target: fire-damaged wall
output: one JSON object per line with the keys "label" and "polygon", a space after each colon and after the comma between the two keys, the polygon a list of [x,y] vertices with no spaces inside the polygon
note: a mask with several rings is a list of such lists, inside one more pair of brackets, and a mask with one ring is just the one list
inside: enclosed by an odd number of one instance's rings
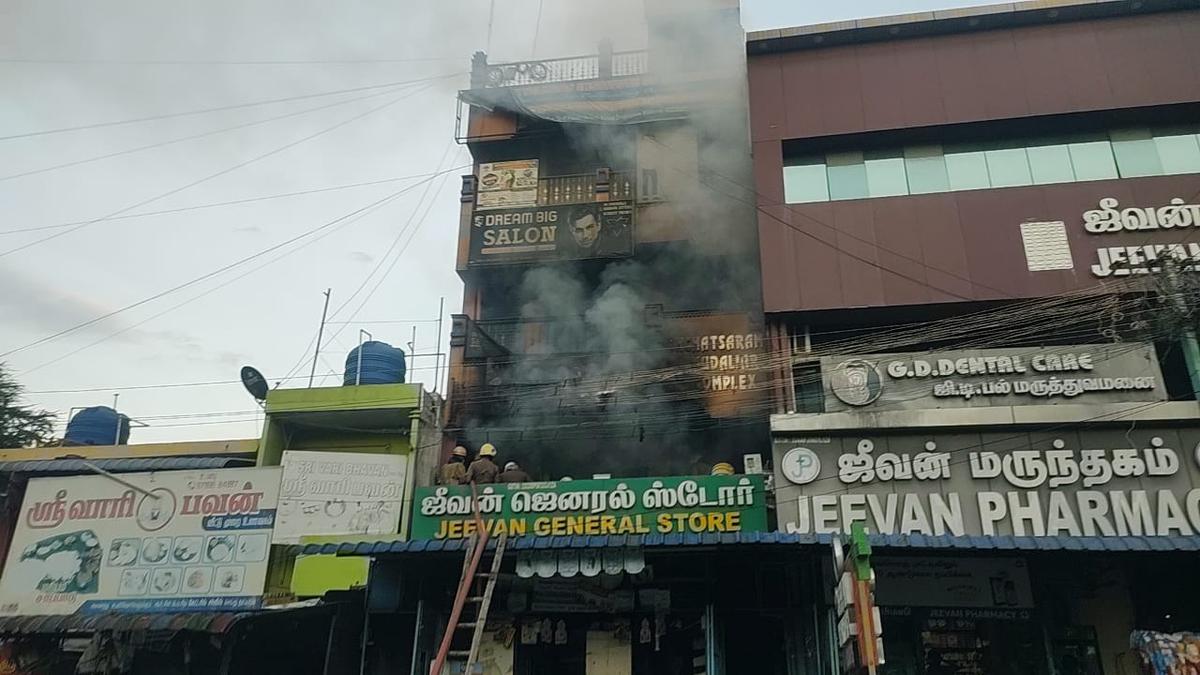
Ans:
{"label": "fire-damaged wall", "polygon": [[[747,136],[744,49],[736,8],[722,1],[701,3],[657,3],[647,12],[645,68],[637,74],[604,75],[612,65],[600,65],[598,77],[571,84],[528,84],[497,93],[494,87],[463,93],[474,115],[494,116],[507,105],[520,109],[510,136],[468,139],[477,164],[464,186],[458,268],[467,286],[463,311],[453,334],[451,420],[465,444],[498,443],[502,455],[518,457],[537,478],[605,472],[623,475],[706,472],[718,461],[739,461],[744,452],[767,451],[769,439],[759,371],[762,325],[757,242]],[[537,194],[522,192],[521,181],[536,174]],[[514,72],[541,73],[533,62]]]}

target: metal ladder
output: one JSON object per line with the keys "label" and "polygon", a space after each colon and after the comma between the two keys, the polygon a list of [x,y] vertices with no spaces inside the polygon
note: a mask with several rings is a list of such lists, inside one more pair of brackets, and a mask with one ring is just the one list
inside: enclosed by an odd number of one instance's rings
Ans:
{"label": "metal ladder", "polygon": [[[441,675],[444,666],[450,661],[464,661],[463,673],[470,674],[476,665],[480,643],[486,628],[486,621],[495,587],[499,577],[507,538],[503,532],[498,536],[488,572],[478,572],[479,566],[487,547],[488,535],[478,508],[478,502],[473,483],[472,492],[475,514],[476,533],[471,536],[466,548],[462,573],[449,619],[435,659],[430,668],[430,675]],[[469,650],[452,650],[451,646],[458,630],[472,629],[470,646]],[[463,612],[468,606],[476,607],[474,620],[461,621]],[[484,580],[483,594],[472,594],[479,580]]]}

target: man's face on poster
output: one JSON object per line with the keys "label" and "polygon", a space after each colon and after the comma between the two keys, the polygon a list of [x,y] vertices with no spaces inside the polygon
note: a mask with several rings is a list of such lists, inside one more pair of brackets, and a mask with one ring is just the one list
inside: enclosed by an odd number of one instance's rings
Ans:
{"label": "man's face on poster", "polygon": [[589,248],[593,247],[599,236],[600,227],[594,214],[588,213],[576,219],[572,222],[570,227],[572,235],[578,245],[582,248]]}

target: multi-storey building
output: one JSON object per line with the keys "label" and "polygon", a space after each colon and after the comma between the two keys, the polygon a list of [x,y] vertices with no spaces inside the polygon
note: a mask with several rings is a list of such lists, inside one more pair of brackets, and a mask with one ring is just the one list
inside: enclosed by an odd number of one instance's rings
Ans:
{"label": "multi-storey building", "polygon": [[[751,118],[773,413],[775,496],[780,530],[820,538],[864,522],[874,546],[887,673],[1122,673],[1139,668],[1131,632],[1196,629],[1199,589],[1190,570],[1200,543],[1200,471],[1195,320],[1200,184],[1200,59],[1190,46],[1200,35],[1200,12],[1186,2],[1065,1],[998,5],[767,31],[748,36]],[[805,664],[816,672],[835,672],[826,650],[808,651]],[[831,630],[817,644],[840,648],[849,635]]]}
{"label": "multi-storey building", "polygon": [[450,428],[472,451],[487,441],[499,446],[502,459],[515,459],[537,478],[707,473],[718,462],[742,463],[743,454],[764,452],[767,438],[763,386],[753,365],[761,346],[761,305],[745,108],[744,58],[735,7],[720,11],[679,3],[647,3],[648,49],[614,53],[608,44],[592,56],[493,65],[482,52],[475,57],[471,89],[463,93],[462,139],[471,150],[476,170],[464,178],[457,267],[465,286],[463,313],[455,317],[450,365]]}

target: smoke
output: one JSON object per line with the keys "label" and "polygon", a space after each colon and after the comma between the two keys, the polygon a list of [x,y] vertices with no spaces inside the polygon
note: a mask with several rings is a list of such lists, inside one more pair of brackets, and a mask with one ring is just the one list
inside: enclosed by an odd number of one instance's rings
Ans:
{"label": "smoke", "polygon": [[577,26],[596,39],[556,53],[537,48],[539,57],[549,58],[594,53],[599,39],[610,40],[617,51],[646,45],[650,80],[666,101],[674,97],[688,101],[686,119],[662,119],[640,124],[560,124],[561,140],[543,144],[543,175],[550,176],[566,163],[584,173],[603,166],[631,176],[638,185],[634,257],[620,260],[559,262],[526,270],[510,290],[518,296],[520,337],[507,340],[513,356],[489,368],[487,383],[508,389],[507,407],[467,426],[469,443],[493,442],[540,478],[556,478],[563,473],[611,472],[618,475],[649,475],[705,471],[712,462],[738,458],[748,445],[766,440],[765,424],[757,438],[736,420],[725,445],[711,433],[718,422],[708,413],[699,377],[678,367],[696,363],[696,325],[682,319],[705,313],[729,313],[761,318],[757,233],[749,154],[744,45],[735,4],[722,0],[646,0],[627,7],[614,24],[610,6],[598,14],[592,3],[556,3],[553,25]]}

